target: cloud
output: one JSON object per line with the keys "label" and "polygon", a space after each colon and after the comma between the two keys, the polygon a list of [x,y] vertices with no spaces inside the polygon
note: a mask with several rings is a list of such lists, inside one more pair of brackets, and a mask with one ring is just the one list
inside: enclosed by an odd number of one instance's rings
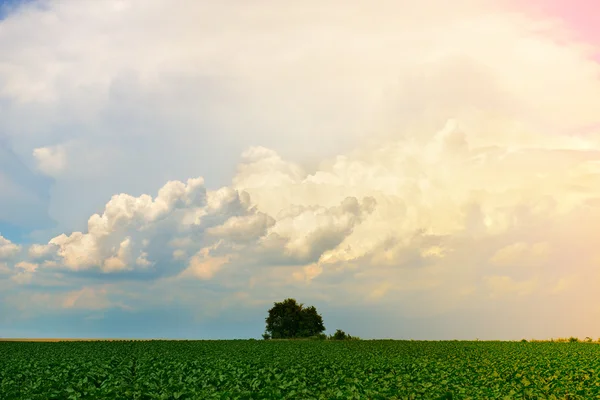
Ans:
{"label": "cloud", "polygon": [[[168,306],[188,308],[200,318],[236,307],[259,306],[294,294],[336,309],[350,306],[406,318],[433,318],[464,313],[472,325],[488,317],[489,329],[499,323],[481,310],[513,311],[515,324],[532,321],[527,307],[556,309],[593,300],[600,256],[594,227],[600,225],[600,77],[600,66],[590,58],[591,49],[568,38],[554,21],[532,19],[498,2],[462,0],[446,5],[434,0],[409,4],[380,0],[376,4],[309,1],[292,5],[263,0],[249,4],[191,1],[177,7],[160,0],[132,2],[50,3],[28,5],[4,21],[0,49],[7,59],[0,71],[0,128],[10,137],[16,152],[0,153],[0,188],[11,200],[0,199],[0,212],[25,203],[20,175],[8,172],[11,158],[34,163],[56,179],[50,210],[62,229],[5,262],[25,293],[50,282],[68,281],[70,295],[39,298],[60,305],[125,305],[138,309]],[[50,143],[69,143],[68,147],[45,147]],[[577,330],[591,327],[579,321]]]}
{"label": "cloud", "polygon": [[41,176],[36,175],[26,164],[11,148],[0,132],[0,226],[16,227],[25,231],[47,228],[52,225],[53,221],[48,214],[49,195],[52,181]]}
{"label": "cloud", "polygon": [[63,290],[43,292],[28,292],[24,290],[13,295],[7,302],[12,308],[24,314],[29,318],[39,318],[45,314],[52,313],[62,315],[70,313],[81,313],[84,319],[102,317],[101,313],[116,309],[130,312],[131,308],[120,303],[115,297],[119,295],[120,290],[110,285],[91,285],[72,290]]}
{"label": "cloud", "polygon": [[107,288],[101,288],[85,287],[80,290],[69,292],[63,296],[62,303],[62,307],[69,309],[80,308],[92,310],[109,308],[111,305],[110,301],[106,298],[107,292]]}
{"label": "cloud", "polygon": [[497,251],[490,260],[492,264],[500,266],[515,266],[542,265],[546,263],[550,254],[550,246],[544,242],[531,244],[520,242],[505,247]]}
{"label": "cloud", "polygon": [[514,281],[511,277],[505,276],[489,276],[491,277],[486,277],[485,282],[488,286],[490,290],[490,295],[493,299],[498,296],[509,295],[515,294],[521,296],[531,294],[536,287],[538,283],[536,279],[525,281]]}
{"label": "cloud", "polygon": [[40,171],[49,176],[55,176],[64,170],[67,165],[67,156],[65,146],[53,146],[49,147],[34,148],[33,155],[37,162]]}
{"label": "cloud", "polygon": [[29,246],[28,252],[28,256],[32,259],[38,259],[43,258],[48,255],[51,254],[54,249],[52,245],[45,245],[33,244]]}
{"label": "cloud", "polygon": [[11,258],[15,256],[21,250],[21,246],[13,243],[9,240],[1,236],[0,237],[0,260]]}
{"label": "cloud", "polygon": [[146,194],[136,197],[125,194],[115,195],[106,205],[102,214],[96,214],[89,218],[87,231],[60,235],[51,239],[47,245],[34,244],[29,247],[27,256],[42,263],[43,268],[61,268],[73,271],[98,270],[106,274],[123,272],[156,273],[169,276],[192,276],[201,279],[210,279],[228,263],[234,269],[253,264],[272,264],[300,265],[318,261],[324,252],[335,248],[377,208],[374,198],[366,197],[360,202],[355,197],[346,197],[336,206],[329,207],[300,205],[291,205],[274,216],[258,211],[246,192],[227,187],[216,190],[206,190],[200,177],[185,182],[172,181],[165,184],[154,198]]}
{"label": "cloud", "polygon": [[210,247],[202,249],[190,259],[188,266],[184,272],[183,270],[182,276],[192,276],[201,279],[210,279],[226,264],[230,261],[230,257],[226,256],[220,257],[211,257],[209,253]]}
{"label": "cloud", "polygon": [[6,262],[0,262],[0,274],[2,275],[6,275],[11,273],[12,271]]}
{"label": "cloud", "polygon": [[[143,250],[145,239],[140,239],[135,249],[129,234],[133,232],[141,232],[142,237],[153,235],[158,226],[181,223],[186,224],[193,223],[202,213],[201,207],[207,199],[202,178],[190,179],[187,183],[175,181],[165,184],[154,199],[148,195],[143,195],[137,198],[126,194],[115,195],[107,204],[102,215],[95,214],[89,219],[87,233],[75,232],[69,235],[63,234],[52,239],[47,246],[56,247],[55,261],[60,261],[67,268],[79,270],[97,266],[106,272],[117,271],[133,267],[131,258],[142,260],[139,264],[145,264],[144,260],[147,255]],[[187,209],[188,214],[181,214],[180,209]]]}
{"label": "cloud", "polygon": [[[103,213],[90,217],[87,231],[58,236],[47,245],[31,246],[28,253],[54,263],[49,269],[64,268],[75,271],[94,269],[110,274],[130,271],[177,280],[195,279],[240,291],[249,284],[257,297],[268,281],[283,288],[304,285],[306,293],[334,290],[327,296],[331,302],[337,286],[354,294],[350,301],[387,304],[419,297],[419,314],[435,313],[469,304],[474,298],[497,300],[511,294],[545,296],[543,287],[555,287],[555,294],[567,289],[563,264],[575,250],[582,254],[592,253],[596,245],[591,232],[571,230],[583,226],[579,221],[599,221],[600,171],[595,167],[600,152],[589,148],[580,150],[548,147],[548,143],[505,146],[495,145],[493,140],[475,147],[470,142],[475,132],[458,130],[458,125],[451,120],[419,148],[407,138],[372,149],[362,149],[324,162],[319,170],[306,173],[268,149],[251,149],[243,155],[233,186],[207,191],[201,178],[166,183],[157,196],[116,194],[107,204]],[[579,274],[591,274],[594,269],[593,257],[577,265]],[[461,149],[443,144],[457,132],[461,132]],[[531,164],[526,170],[522,166],[523,161]],[[417,160],[417,154],[430,155]],[[402,311],[411,315],[407,305]]]}
{"label": "cloud", "polygon": [[[381,0],[371,7],[335,1],[324,3],[312,1],[293,9],[268,0],[249,5],[188,1],[176,8],[161,0],[140,3],[131,0],[119,8],[110,3],[64,5],[57,1],[28,4],[4,21],[0,50],[5,57],[0,91],[6,104],[0,112],[0,128],[9,136],[24,157],[53,143],[69,143],[68,168],[62,171],[51,196],[51,210],[63,231],[81,230],[81,221],[101,207],[112,193],[149,193],[166,181],[203,174],[211,188],[227,185],[234,174],[235,159],[244,148],[257,144],[274,149],[285,158],[311,165],[376,138],[393,138],[408,132],[433,132],[451,116],[485,135],[527,138],[541,126],[544,132],[578,131],[596,123],[597,65],[587,59],[587,49],[575,43],[563,47],[553,40],[561,32],[553,25],[532,21],[497,2],[461,0],[449,7],[432,0],[409,6]],[[95,184],[83,193],[79,189],[93,178]],[[442,18],[426,10],[443,8]],[[53,166],[61,165],[61,157],[55,156]],[[561,96],[547,96],[548,90]],[[73,195],[82,200],[73,204]],[[316,11],[324,18],[313,18]]]}
{"label": "cloud", "polygon": [[16,283],[23,284],[30,283],[32,279],[35,272],[39,266],[39,264],[22,261],[15,265],[17,272],[11,277]]}

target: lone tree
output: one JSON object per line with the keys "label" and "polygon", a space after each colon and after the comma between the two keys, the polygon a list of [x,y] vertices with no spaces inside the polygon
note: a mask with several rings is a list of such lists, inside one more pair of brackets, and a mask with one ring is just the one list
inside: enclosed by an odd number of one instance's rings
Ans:
{"label": "lone tree", "polygon": [[325,329],[321,315],[318,314],[316,308],[313,306],[306,307],[302,304],[298,304],[295,299],[288,298],[282,302],[275,302],[274,307],[269,310],[269,314],[266,320],[266,333],[262,336],[266,339],[271,338],[275,339],[292,338],[305,338],[321,334]]}

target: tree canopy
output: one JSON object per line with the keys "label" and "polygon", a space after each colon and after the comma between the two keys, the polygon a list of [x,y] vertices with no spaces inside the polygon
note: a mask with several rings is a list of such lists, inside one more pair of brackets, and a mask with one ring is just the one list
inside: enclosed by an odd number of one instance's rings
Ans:
{"label": "tree canopy", "polygon": [[264,336],[275,339],[292,338],[306,338],[320,334],[325,331],[322,317],[318,313],[314,306],[305,307],[294,299],[289,298],[281,302],[275,302],[273,307],[269,311],[266,320],[266,332]]}

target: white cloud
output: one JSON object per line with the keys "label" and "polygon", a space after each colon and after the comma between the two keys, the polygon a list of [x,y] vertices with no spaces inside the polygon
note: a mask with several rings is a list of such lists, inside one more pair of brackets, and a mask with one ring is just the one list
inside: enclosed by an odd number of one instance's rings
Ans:
{"label": "white cloud", "polygon": [[[600,224],[600,67],[588,58],[588,49],[571,41],[555,40],[563,34],[552,25],[506,11],[497,1],[251,3],[185,1],[175,7],[168,1],[128,1],[115,8],[113,2],[48,2],[45,8],[31,6],[2,23],[0,50],[6,60],[0,68],[0,92],[10,106],[0,110],[0,128],[9,133],[21,155],[48,143],[69,143],[68,168],[59,167],[58,150],[37,151],[41,170],[53,169],[57,182],[51,209],[56,218],[85,221],[81,215],[89,216],[87,229],[65,229],[46,245],[30,246],[29,256],[39,262],[33,277],[57,268],[75,271],[94,269],[117,275],[121,271],[156,273],[169,277],[146,289],[155,294],[196,280],[210,280],[224,291],[237,291],[260,301],[292,290],[337,304],[370,302],[389,307],[401,315],[435,315],[457,309],[527,298],[527,304],[559,303],[570,292],[569,304],[593,299],[592,279],[598,266],[597,226]],[[204,173],[218,190],[207,189],[203,179],[174,180]],[[101,213],[83,209],[98,207],[113,195]],[[168,295],[189,300],[186,290]],[[243,154],[236,172],[233,159]],[[39,157],[53,160],[43,168]],[[155,197],[147,195],[166,182]]]}
{"label": "white cloud", "polygon": [[[23,156],[50,143],[69,143],[69,168],[62,172],[53,192],[51,210],[64,230],[71,230],[113,192],[148,193],[169,179],[196,176],[199,170],[214,187],[228,184],[235,158],[244,147],[259,144],[276,150],[286,158],[312,164],[371,139],[396,137],[411,131],[426,139],[448,118],[456,118],[469,130],[478,132],[476,140],[502,136],[504,141],[539,142],[539,135],[575,131],[597,123],[598,65],[586,59],[586,48],[572,44],[563,47],[553,40],[559,33],[553,25],[541,24],[505,10],[495,1],[462,0],[446,4],[431,0],[409,5],[380,0],[374,3],[308,2],[293,7],[270,0],[241,5],[233,2],[186,1],[175,7],[163,0],[130,1],[117,12],[109,2],[67,4],[49,0],[42,8],[31,4],[2,22],[4,35],[0,42],[0,51],[4,56],[0,91],[11,105],[3,109],[0,122]],[[267,178],[272,181],[297,174],[295,168]],[[81,193],[82,183],[94,179],[94,189]],[[87,204],[71,204],[75,195]]]}
{"label": "white cloud", "polygon": [[104,260],[102,268],[105,272],[121,271],[122,270],[127,269],[127,260],[131,258],[130,248],[131,244],[131,239],[127,236],[119,245],[116,255],[110,257]]}
{"label": "white cloud", "polygon": [[38,259],[43,258],[51,253],[56,250],[54,245],[44,245],[34,244],[30,246],[29,245],[28,253],[29,257],[33,259]]}
{"label": "white cloud", "polygon": [[155,264],[147,259],[148,255],[148,253],[143,251],[140,251],[140,255],[137,257],[135,262],[137,266],[144,267],[148,267]]}
{"label": "white cloud", "polygon": [[203,279],[210,279],[231,260],[238,260],[236,266],[244,262],[298,264],[317,261],[325,251],[333,249],[347,237],[372,213],[376,206],[375,199],[366,196],[361,203],[354,196],[343,199],[339,205],[330,207],[312,206],[292,206],[281,211],[274,217],[257,210],[247,193],[226,187],[213,191],[204,188],[202,179],[190,179],[186,184],[176,181],[169,182],[160,189],[156,198],[144,194],[138,197],[122,194],[113,197],[107,204],[102,215],[96,214],[89,219],[87,232],[77,232],[56,236],[46,245],[30,245],[29,256],[42,262],[45,267],[61,267],[73,270],[98,269],[106,273],[136,270],[142,271],[157,265],[165,269],[164,274],[173,275],[186,266],[186,274]]}
{"label": "white cloud", "polygon": [[20,262],[15,265],[18,268],[22,269],[24,272],[31,273],[35,272],[38,267],[38,264],[27,262]]}
{"label": "white cloud", "polygon": [[210,279],[226,264],[230,261],[230,256],[214,257],[210,256],[210,250],[212,249],[207,247],[202,249],[190,259],[188,266],[182,274],[183,277],[192,276],[204,280]]}
{"label": "white cloud", "polygon": [[37,162],[38,169],[43,173],[49,176],[56,176],[62,172],[67,166],[67,155],[65,147],[58,145],[60,146],[41,147],[33,150],[33,155]]}
{"label": "white cloud", "polygon": [[[118,194],[108,202],[103,213],[90,217],[88,231],[58,236],[47,245],[30,247],[29,253],[43,261],[74,270],[94,268],[110,274],[122,271],[154,271],[181,281],[211,280],[229,290],[248,290],[259,299],[276,284],[283,288],[302,285],[304,292],[328,297],[328,301],[421,304],[417,311],[405,305],[398,309],[406,315],[435,315],[476,302],[503,301],[513,298],[537,299],[566,292],[574,283],[565,273],[564,265],[572,265],[570,273],[586,276],[594,272],[595,237],[589,227],[600,221],[600,173],[594,166],[600,151],[570,149],[566,139],[551,148],[546,141],[538,145],[514,143],[501,145],[492,138],[478,146],[472,145],[476,133],[449,123],[421,145],[407,138],[363,149],[323,162],[318,171],[302,172],[270,150],[252,149],[245,153],[233,186],[207,191],[201,178],[167,183],[155,196]],[[458,131],[463,144],[457,148],[443,144]],[[591,255],[573,265],[572,252]],[[343,301],[334,294],[340,290],[353,295]]]}
{"label": "white cloud", "polygon": [[18,254],[21,249],[21,246],[14,243],[0,235],[0,259],[8,259],[13,257]]}
{"label": "white cloud", "polygon": [[318,276],[323,272],[323,267],[317,263],[314,263],[303,267],[302,266],[302,270],[293,272],[293,277],[300,281],[304,281],[308,283],[313,279]]}
{"label": "white cloud", "polygon": [[[205,201],[205,191],[202,179],[191,179],[186,183],[175,181],[169,182],[162,187],[155,199],[148,195],[143,195],[136,198],[127,194],[116,195],[108,202],[102,215],[95,214],[88,220],[88,233],[76,232],[69,235],[63,234],[52,239],[49,244],[58,248],[57,255],[65,267],[76,270],[102,266],[103,270],[107,272],[127,269],[133,265],[131,245],[136,244],[140,249],[149,244],[144,236],[145,232],[156,228],[156,224],[166,221],[180,224],[184,218],[176,211],[187,207],[188,215],[196,213],[196,207],[202,206]],[[139,242],[133,243],[126,233],[136,231],[141,232],[142,238]],[[143,261],[137,265],[145,264]]]}
{"label": "white cloud", "polygon": [[38,269],[39,265],[35,263],[32,263],[23,261],[16,264],[15,267],[18,271],[10,278],[14,281],[20,284],[24,284],[29,283],[32,281],[35,271]]}
{"label": "white cloud", "polygon": [[209,228],[207,231],[212,236],[234,240],[239,242],[247,240],[252,240],[257,237],[263,236],[275,223],[275,219],[264,213],[258,213],[247,216],[240,217],[236,216],[231,217],[222,225]]}

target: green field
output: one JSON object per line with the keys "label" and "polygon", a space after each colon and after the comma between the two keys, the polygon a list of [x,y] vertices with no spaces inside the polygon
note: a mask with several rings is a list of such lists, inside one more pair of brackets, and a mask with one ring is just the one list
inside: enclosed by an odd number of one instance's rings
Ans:
{"label": "green field", "polygon": [[600,345],[585,343],[456,342],[385,341],[140,341],[118,342],[0,342],[0,399],[321,399],[600,399]]}

